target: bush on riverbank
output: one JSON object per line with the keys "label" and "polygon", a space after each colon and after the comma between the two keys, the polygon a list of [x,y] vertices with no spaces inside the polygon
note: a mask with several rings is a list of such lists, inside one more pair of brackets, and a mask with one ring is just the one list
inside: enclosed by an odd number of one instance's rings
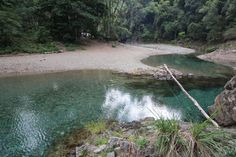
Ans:
{"label": "bush on riverbank", "polygon": [[0,56],[1,54],[18,53],[39,53],[54,52],[59,51],[59,49],[54,42],[44,43],[43,44],[39,43],[28,42],[24,42],[24,43],[17,44],[15,45],[2,48],[0,48]]}

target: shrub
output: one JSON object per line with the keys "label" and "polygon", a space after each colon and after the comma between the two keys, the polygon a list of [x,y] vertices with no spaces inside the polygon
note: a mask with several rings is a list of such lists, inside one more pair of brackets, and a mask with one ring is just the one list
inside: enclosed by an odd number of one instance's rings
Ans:
{"label": "shrub", "polygon": [[204,50],[208,53],[209,53],[214,51],[218,48],[214,46],[210,46],[212,47],[208,47]]}
{"label": "shrub", "polygon": [[178,38],[181,39],[185,39],[186,37],[186,33],[184,32],[179,32],[178,34]]}

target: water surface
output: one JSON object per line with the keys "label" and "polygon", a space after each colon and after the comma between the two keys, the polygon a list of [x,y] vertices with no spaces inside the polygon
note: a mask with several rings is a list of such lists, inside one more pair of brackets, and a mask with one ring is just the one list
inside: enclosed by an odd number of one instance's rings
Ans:
{"label": "water surface", "polygon": [[169,55],[159,55],[151,56],[147,58],[142,60],[143,63],[148,65],[156,67],[161,65],[166,64],[170,67],[174,68],[181,71],[181,72],[188,73],[192,73],[198,76],[213,77],[215,78],[220,77],[227,77],[232,76],[233,72],[233,69],[226,66],[207,61],[202,60],[191,54],[191,55],[171,54],[167,54]]}
{"label": "water surface", "polygon": [[[142,79],[127,78],[123,76],[115,75],[108,71],[77,71],[75,72],[66,72],[60,73],[29,76],[20,76],[16,77],[0,78],[0,156],[32,156],[36,157],[45,156],[45,152],[54,141],[62,137],[66,134],[74,130],[82,127],[88,122],[102,118],[114,118],[121,121],[130,121],[139,119],[148,116],[154,116],[150,110],[154,110],[157,114],[154,117],[174,118],[183,120],[194,121],[202,120],[201,114],[197,110],[174,83],[170,81],[161,81]],[[202,105],[205,109],[213,103],[215,96],[221,92],[226,79],[201,79],[197,80],[183,80],[181,81],[186,88]]]}

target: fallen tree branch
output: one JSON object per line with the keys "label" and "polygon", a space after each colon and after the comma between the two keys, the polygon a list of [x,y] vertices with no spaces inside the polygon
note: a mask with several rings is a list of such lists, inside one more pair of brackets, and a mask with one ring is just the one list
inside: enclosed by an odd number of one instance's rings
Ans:
{"label": "fallen tree branch", "polygon": [[167,71],[171,76],[173,79],[178,85],[184,93],[194,104],[200,111],[204,116],[205,118],[211,121],[214,126],[219,127],[219,126],[214,120],[210,118],[208,114],[204,111],[197,101],[189,94],[188,93],[178,81],[173,75],[171,71],[169,69],[165,63],[164,66]]}

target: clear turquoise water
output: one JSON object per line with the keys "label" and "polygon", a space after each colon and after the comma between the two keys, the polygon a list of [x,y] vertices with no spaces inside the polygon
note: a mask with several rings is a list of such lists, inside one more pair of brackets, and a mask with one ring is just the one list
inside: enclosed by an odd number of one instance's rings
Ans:
{"label": "clear turquoise water", "polygon": [[216,77],[214,78],[221,77],[225,77],[232,76],[233,71],[234,70],[230,68],[219,64],[215,64],[215,63],[202,60],[193,55],[185,55],[175,54],[171,54],[169,55],[165,55],[151,56],[147,58],[142,60],[143,63],[152,66],[159,66],[165,64],[166,64],[170,67],[174,68],[183,72],[190,73],[192,73],[199,76],[212,77]]}
{"label": "clear turquoise water", "polygon": [[[29,76],[10,77],[6,78],[0,78],[0,157],[9,156],[9,157],[18,156],[31,156],[36,157],[45,156],[46,151],[53,142],[68,133],[83,126],[90,121],[102,118],[115,118],[122,121],[129,121],[153,115],[147,108],[148,107],[155,110],[159,116],[166,118],[173,118],[191,121],[198,121],[203,119],[200,114],[173,82],[138,79],[115,75],[107,71],[79,71],[75,72],[69,72]],[[224,79],[201,79],[199,80],[182,80],[183,84],[186,88],[202,105],[206,109],[208,105],[212,104],[216,95],[220,93],[224,84],[228,80]]]}

